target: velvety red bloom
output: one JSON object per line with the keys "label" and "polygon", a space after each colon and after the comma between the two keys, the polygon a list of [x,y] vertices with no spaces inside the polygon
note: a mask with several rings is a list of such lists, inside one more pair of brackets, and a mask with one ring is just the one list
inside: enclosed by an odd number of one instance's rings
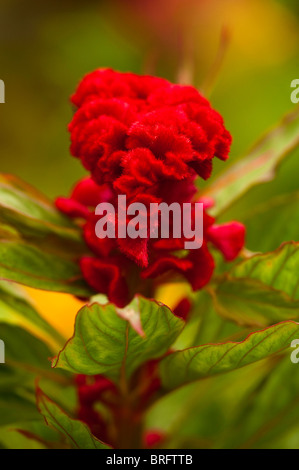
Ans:
{"label": "velvety red bloom", "polygon": [[56,199],[56,207],[70,217],[87,219],[89,217],[90,213],[89,207],[94,208],[98,203],[98,201],[107,202],[112,199],[112,192],[107,185],[98,186],[91,178],[87,177],[78,182],[71,194],[70,198],[66,198],[60,197]]}
{"label": "velvety red bloom", "polygon": [[[184,250],[185,238],[177,239],[173,238],[165,239],[138,239],[133,240],[129,238],[122,239],[112,238],[98,239],[95,233],[95,226],[99,216],[94,215],[94,206],[84,206],[83,201],[89,196],[79,193],[85,184],[88,193],[89,183],[86,179],[83,186],[81,181],[78,185],[80,191],[75,188],[73,192],[77,198],[60,198],[56,201],[57,207],[68,215],[85,220],[83,227],[83,235],[91,254],[81,257],[80,264],[82,272],[88,284],[98,292],[106,294],[111,301],[121,307],[127,304],[134,294],[146,292],[145,283],[155,279],[169,281],[176,275],[184,276],[195,291],[205,286],[211,279],[215,266],[214,260],[209,250],[209,244],[213,245],[222,252],[225,259],[230,260],[236,258],[244,244],[245,234],[245,227],[236,221],[222,225],[215,225],[213,218],[204,211],[204,241],[201,249]],[[114,199],[104,186],[99,187],[97,203]],[[80,206],[80,211],[73,211],[73,204]]]}
{"label": "velvety red bloom", "polygon": [[192,307],[192,305],[191,301],[187,298],[183,298],[176,306],[173,311],[174,314],[178,317],[184,319],[182,320],[186,320],[189,314]]}
{"label": "velvety red bloom", "polygon": [[147,431],[144,437],[144,443],[146,448],[154,448],[160,444],[162,444],[163,440],[165,439],[165,435],[160,431],[150,430],[151,431]]}
{"label": "velvety red bloom", "polygon": [[215,224],[208,229],[208,239],[222,252],[224,256],[227,261],[231,261],[235,259],[244,245],[245,232],[245,228],[241,223],[237,222],[232,222],[227,224],[219,225]]}
{"label": "velvety red bloom", "polygon": [[108,296],[109,300],[116,304],[116,305],[123,306],[127,304],[129,299],[129,292],[127,283],[125,278],[126,276],[125,266],[121,257],[112,257],[107,259],[103,259],[91,257],[82,257],[80,263],[82,272],[89,285],[99,292],[104,293]]}
{"label": "velvety red bloom", "polygon": [[206,179],[211,175],[213,156],[225,160],[228,156],[232,137],[225,128],[222,117],[212,109],[209,102],[193,87],[172,84],[164,79],[105,70],[97,70],[84,78],[72,98],[76,111],[69,127],[71,135],[71,153],[80,159],[92,176],[78,183],[69,199],[59,197],[56,202],[58,208],[69,216],[83,220],[83,235],[90,252],[80,260],[81,269],[88,284],[97,291],[106,294],[117,306],[124,306],[136,292],[148,294],[148,288],[153,279],[171,281],[174,276],[183,276],[196,291],[208,283],[214,271],[214,261],[209,249],[210,243],[219,249],[227,260],[232,260],[237,256],[244,243],[245,229],[238,222],[222,225],[215,225],[215,220],[207,214],[208,202],[204,212],[204,241],[201,249],[184,250],[184,238],[152,239],[149,232],[147,238],[128,238],[100,239],[96,237],[95,226],[99,218],[94,213],[95,206],[102,202],[111,202],[116,209],[118,195],[126,195],[127,205],[136,202],[143,203],[148,210],[150,203],[175,202],[181,204],[195,202],[194,196],[197,190],[194,183],[196,176]]}
{"label": "velvety red bloom", "polygon": [[105,419],[95,410],[94,405],[101,400],[104,393],[108,391],[113,394],[116,394],[116,387],[111,381],[100,375],[90,377],[83,375],[76,376],[76,381],[79,405],[78,410],[78,418],[88,425],[94,435],[105,442],[109,441],[108,428]]}
{"label": "velvety red bloom", "polygon": [[83,375],[79,375],[75,377],[78,390],[79,403],[82,405],[86,405],[93,404],[100,399],[103,393],[108,390],[115,392],[116,389],[114,384],[112,382],[101,375],[94,376],[90,377]]}
{"label": "velvety red bloom", "polygon": [[[147,168],[151,165],[151,175],[158,183],[167,180],[179,181],[197,174],[205,179],[209,177],[212,169],[212,159],[216,156],[224,160],[228,157],[231,141],[231,137],[223,125],[223,119],[193,87],[172,84],[165,80],[148,76],[139,76],[129,73],[121,73],[110,70],[98,70],[84,77],[72,99],[73,103],[78,108],[69,127],[72,142],[71,149],[72,154],[81,159],[84,166],[88,169],[99,184],[109,183],[117,190],[123,187],[128,177],[134,173],[141,190],[144,185],[143,177],[147,172]],[[136,161],[140,163],[136,172]],[[155,193],[159,198],[159,187]]]}

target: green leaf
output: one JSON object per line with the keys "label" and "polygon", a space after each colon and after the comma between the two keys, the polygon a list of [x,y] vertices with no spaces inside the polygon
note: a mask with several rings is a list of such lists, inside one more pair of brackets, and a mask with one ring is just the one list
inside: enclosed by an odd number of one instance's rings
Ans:
{"label": "green leaf", "polygon": [[38,415],[34,401],[32,401],[11,390],[5,393],[3,391],[0,396],[0,426],[15,425],[24,421],[26,422],[30,422],[38,419]]}
{"label": "green leaf", "polygon": [[299,318],[299,295],[298,291],[299,285],[298,277],[299,261],[299,243],[290,242],[283,245],[274,252],[256,255],[233,266],[228,273],[215,278],[213,283],[206,288],[212,298],[215,311],[220,315],[241,325],[252,326],[267,326],[276,322]]}
{"label": "green leaf", "polygon": [[52,371],[49,359],[53,353],[47,345],[24,329],[14,326],[0,323],[0,337],[3,341],[5,345],[5,363],[0,365],[0,426],[8,424],[13,424],[38,418],[38,414],[36,414],[35,397],[35,383],[36,377],[40,377],[54,384],[65,387],[70,384],[70,380],[63,371]]}
{"label": "green leaf", "polygon": [[[257,447],[268,448],[272,440],[277,438],[281,438],[287,433],[294,429],[298,432],[298,421],[299,417],[298,398],[299,377],[298,370],[298,365],[291,362],[290,357],[286,357],[274,363],[270,372],[263,378],[262,383],[258,382],[255,388],[248,398],[248,395],[241,405],[238,413],[231,425],[231,429],[236,429],[237,432],[233,432],[231,436],[226,436],[226,442],[228,437],[226,444],[230,448],[243,447],[248,448]],[[282,386],[283,383],[288,386]]]}
{"label": "green leaf", "polygon": [[293,301],[285,292],[278,291],[253,279],[235,279],[227,276],[214,286],[210,286],[207,290],[211,295],[215,311],[221,316],[225,318],[233,321],[240,325],[252,327],[252,326],[263,327],[281,321],[299,318],[299,301]]}
{"label": "green leaf", "polygon": [[13,176],[0,174],[0,279],[15,281],[32,287],[69,293],[79,296],[88,297],[93,294],[93,290],[88,287],[83,279],[77,260],[84,253],[88,251],[82,239],[82,230],[58,211],[48,199],[31,187]]}
{"label": "green leaf", "polygon": [[60,213],[48,199],[36,190],[14,176],[8,175],[0,174],[0,224],[11,227],[17,231],[23,238],[39,246],[43,246],[47,249],[56,252],[70,253],[71,255],[75,252],[81,251],[85,249],[80,230],[74,223]]}
{"label": "green leaf", "polygon": [[160,362],[160,369],[163,386],[167,389],[173,389],[194,381],[217,374],[234,370],[268,357],[289,347],[292,340],[299,337],[299,324],[291,321],[286,321],[270,327],[264,330],[253,333],[241,342],[229,342],[221,344],[209,344],[180,351],[175,352],[169,355]]}
{"label": "green leaf", "polygon": [[299,227],[298,223],[299,217],[299,192],[297,191],[289,194],[277,196],[264,203],[260,204],[240,220],[246,225],[246,245],[250,250],[264,252],[275,250],[282,242],[287,242],[291,240],[299,240]]}
{"label": "green leaf", "polygon": [[28,244],[24,242],[7,240],[0,243],[0,279],[14,281],[35,288],[68,293],[79,296],[88,297],[94,293],[87,285],[83,279],[78,262],[70,260],[58,255],[54,256],[50,253]]}
{"label": "green leaf", "polygon": [[256,255],[234,266],[230,272],[229,275],[234,278],[247,278],[254,279],[265,285],[277,290],[286,293],[291,299],[295,300],[299,299],[299,280],[298,276],[299,268],[299,243],[294,242],[290,242],[281,245],[277,250],[269,253]]}
{"label": "green leaf", "polygon": [[[193,334],[192,341],[187,345],[182,348],[176,348],[179,349],[184,349],[188,347],[198,346],[200,344],[204,344],[214,342],[223,342],[228,340],[235,340],[237,341],[242,340],[251,332],[248,328],[244,328],[237,325],[235,321],[228,321],[223,315],[219,315],[216,311],[213,304],[213,299],[205,289],[203,289],[196,294],[193,308],[196,313],[195,318],[198,318],[198,324],[193,326]],[[188,322],[187,326],[192,322]]]}
{"label": "green leaf", "polygon": [[[77,315],[74,335],[69,341],[59,355],[53,362],[53,367],[60,367],[76,373],[91,375],[102,374],[117,382],[125,383],[137,367],[147,361],[164,355],[182,330],[184,322],[178,318],[164,305],[155,301],[148,300],[140,296],[136,296],[130,304],[124,309],[117,309],[113,304],[101,305],[96,303],[83,307]],[[136,325],[142,327],[143,337],[136,330]]]}
{"label": "green leaf", "polygon": [[80,421],[71,418],[56,404],[38,388],[37,391],[37,405],[40,412],[45,418],[46,423],[63,434],[72,448],[79,449],[109,449],[110,447],[100,441],[94,436],[86,425]]}
{"label": "green leaf", "polygon": [[18,285],[5,281],[0,281],[0,322],[22,327],[45,341],[50,345],[56,346],[62,343],[63,339],[61,335],[45,320],[40,315],[30,302],[29,297]]}
{"label": "green leaf", "polygon": [[19,387],[27,386],[32,384],[36,376],[44,377],[64,385],[69,381],[66,381],[65,374],[61,371],[53,371],[50,365],[50,358],[53,354],[52,350],[42,341],[24,329],[6,324],[0,324],[0,337],[3,341],[5,345],[5,364],[0,365],[0,390],[7,390],[13,383]]}
{"label": "green leaf", "polygon": [[17,425],[17,428],[12,428],[11,425],[0,427],[0,447],[2,445],[9,449],[54,449],[69,448],[69,446],[64,445],[64,437],[57,431],[47,426],[43,417],[38,412],[38,419],[35,421],[29,421],[23,422]]}
{"label": "green leaf", "polygon": [[299,144],[299,107],[285,116],[279,124],[262,138],[257,143],[248,154],[231,166],[217,178],[200,195],[204,197],[211,197],[215,202],[215,206],[210,212],[214,215],[220,215],[239,198],[255,185],[272,180],[279,165]]}

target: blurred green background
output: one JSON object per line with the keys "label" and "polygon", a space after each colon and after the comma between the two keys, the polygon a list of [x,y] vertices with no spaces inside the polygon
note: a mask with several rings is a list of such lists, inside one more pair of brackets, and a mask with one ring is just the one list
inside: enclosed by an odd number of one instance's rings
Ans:
{"label": "blurred green background", "polygon": [[[38,1],[1,0],[0,29],[0,77],[6,84],[6,104],[0,106],[0,141],[1,171],[13,173],[33,184],[51,197],[67,194],[71,186],[84,172],[78,161],[69,155],[69,141],[67,126],[72,114],[69,97],[84,74],[98,67],[112,67],[118,70],[157,74],[174,81],[191,82],[208,93],[214,107],[222,113],[234,139],[231,160],[238,158],[257,137],[279,119],[282,114],[294,107],[290,100],[290,82],[299,76],[298,64],[299,50],[299,3],[295,0],[91,0]],[[276,181],[252,190],[245,203],[241,201],[229,216],[242,214],[243,204],[251,205],[272,195],[298,189],[298,151],[285,163]],[[222,162],[216,162],[215,174],[224,167]]]}

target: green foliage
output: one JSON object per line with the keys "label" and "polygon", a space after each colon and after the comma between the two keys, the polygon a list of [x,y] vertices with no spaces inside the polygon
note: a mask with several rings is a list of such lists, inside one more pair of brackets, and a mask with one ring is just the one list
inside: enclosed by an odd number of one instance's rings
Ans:
{"label": "green foliage", "polygon": [[67,442],[71,448],[78,449],[108,449],[109,447],[94,437],[87,426],[80,421],[71,418],[63,411],[39,389],[37,391],[37,405],[40,412],[44,417],[47,424],[53,427],[65,436]]}
{"label": "green foliage", "polygon": [[18,285],[4,281],[0,281],[0,323],[5,323],[21,327],[35,334],[51,344],[61,344],[63,339],[54,328],[49,325],[40,315],[30,301],[28,296]]}
{"label": "green foliage", "polygon": [[[248,220],[249,248],[254,252],[244,251],[244,257],[233,265],[220,262],[211,283],[202,291],[194,295],[192,315],[186,325],[164,304],[137,295],[124,309],[118,308],[101,295],[95,295],[83,280],[77,260],[86,250],[77,225],[65,219],[43,195],[14,177],[2,175],[0,181],[0,337],[5,343],[5,363],[0,368],[0,447],[69,448],[109,448],[92,434],[88,427],[77,419],[78,401],[73,374],[96,375],[100,374],[114,382],[119,402],[103,399],[101,413],[111,422],[111,404],[122,410],[114,415],[123,418],[123,406],[127,404],[130,411],[142,410],[147,426],[162,429],[167,436],[164,445],[169,448],[192,447],[287,447],[298,438],[297,417],[298,375],[289,357],[291,340],[299,338],[299,280],[299,245],[296,239],[297,192],[266,201],[242,215]],[[215,213],[222,214],[253,187],[274,177],[277,168],[298,144],[298,109],[256,144],[249,155],[234,165],[205,189],[203,194],[215,198]],[[77,313],[74,334],[67,342],[44,319],[18,284],[53,291],[69,293],[91,300]],[[149,363],[157,364],[161,387],[148,405],[137,406],[137,401],[146,391],[145,385],[138,383]],[[119,429],[127,429],[132,419],[120,424]],[[36,407],[36,382],[38,378],[37,403]]]}
{"label": "green foliage", "polygon": [[246,226],[247,235],[246,238],[247,247],[255,251],[267,252],[276,249],[282,242],[286,242],[290,240],[299,240],[299,228],[298,224],[299,216],[299,193],[296,191],[290,193],[274,197],[260,204],[247,212],[242,220]]}
{"label": "green foliage", "polygon": [[51,202],[36,190],[14,177],[0,174],[0,279],[6,279],[37,288],[62,292],[71,293],[75,295],[88,297],[93,292],[84,282],[76,259],[86,250],[78,227],[73,224],[59,213]]}
{"label": "green foliage", "polygon": [[299,324],[290,321],[281,323],[252,334],[245,340],[239,343],[229,342],[221,344],[210,344],[175,352],[169,355],[160,362],[162,382],[166,389],[170,389],[175,388],[196,380],[220,373],[231,371],[268,357],[289,347],[292,340],[298,337],[299,331]]}
{"label": "green foliage", "polygon": [[83,280],[78,263],[57,255],[53,254],[22,241],[2,240],[0,246],[0,279],[4,279],[17,282],[35,288],[53,291],[69,293],[76,295],[85,297],[90,295],[92,291]]}
{"label": "green foliage", "polygon": [[3,226],[8,226],[15,230],[17,234],[27,241],[35,245],[46,247],[55,252],[59,251],[63,254],[73,256],[74,251],[76,252],[84,250],[84,246],[79,229],[67,218],[62,215],[44,195],[14,176],[0,174],[0,224]]}
{"label": "green foliage", "polygon": [[165,354],[183,328],[183,322],[172,314],[172,313],[165,305],[136,296],[123,312],[112,304],[100,305],[95,303],[82,308],[77,315],[74,335],[59,354],[57,359],[53,361],[53,367],[60,367],[75,373],[91,375],[102,374],[118,383],[126,382],[137,367],[149,360],[157,358]]}
{"label": "green foliage", "polygon": [[293,300],[299,299],[298,289],[299,285],[297,276],[299,264],[299,243],[293,242],[283,244],[283,245],[273,252],[257,255],[235,266],[229,273],[230,276],[243,279],[246,278],[254,279],[263,285],[268,286],[278,291],[284,292]]}

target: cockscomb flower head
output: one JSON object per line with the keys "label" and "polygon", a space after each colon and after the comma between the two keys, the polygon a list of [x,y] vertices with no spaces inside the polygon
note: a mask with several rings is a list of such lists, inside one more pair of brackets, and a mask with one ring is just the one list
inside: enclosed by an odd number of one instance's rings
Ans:
{"label": "cockscomb flower head", "polygon": [[190,86],[175,85],[161,78],[116,72],[112,70],[96,70],[85,77],[72,97],[75,113],[69,128],[71,136],[71,153],[81,161],[91,175],[79,182],[69,198],[58,198],[56,206],[70,217],[81,219],[84,238],[90,252],[80,259],[81,269],[86,280],[96,291],[107,294],[110,300],[120,306],[125,305],[136,292],[148,295],[152,292],[153,280],[157,283],[161,279],[168,282],[178,275],[186,278],[194,290],[198,290],[208,283],[214,271],[214,261],[209,249],[211,244],[221,251],[227,260],[232,260],[237,256],[243,245],[245,232],[243,225],[233,222],[223,225],[215,225],[215,220],[207,212],[208,206],[203,209],[203,243],[200,249],[184,250],[184,238],[144,238],[96,238],[95,227],[99,217],[95,215],[95,207],[102,202],[110,202],[116,208],[118,195],[125,195],[127,204],[138,202],[149,208],[151,203],[184,204],[197,202],[195,181],[197,177],[207,179],[211,174],[213,157],[227,160],[231,143],[231,136],[224,126],[223,119],[197,90]]}
{"label": "cockscomb flower head", "polygon": [[224,126],[222,116],[212,109],[208,101],[194,87],[175,85],[163,79],[147,76],[140,76],[129,73],[121,73],[110,70],[97,70],[83,79],[71,100],[77,109],[69,126],[71,137],[71,151],[74,156],[80,158],[85,168],[90,171],[97,184],[109,183],[116,191],[129,197],[134,197],[134,193],[141,190],[150,195],[156,200],[162,198],[161,191],[165,192],[164,184],[166,180],[173,185],[179,181],[192,182],[197,174],[205,179],[210,176],[212,169],[212,161],[215,156],[223,160],[227,159],[231,143],[231,136]]}

